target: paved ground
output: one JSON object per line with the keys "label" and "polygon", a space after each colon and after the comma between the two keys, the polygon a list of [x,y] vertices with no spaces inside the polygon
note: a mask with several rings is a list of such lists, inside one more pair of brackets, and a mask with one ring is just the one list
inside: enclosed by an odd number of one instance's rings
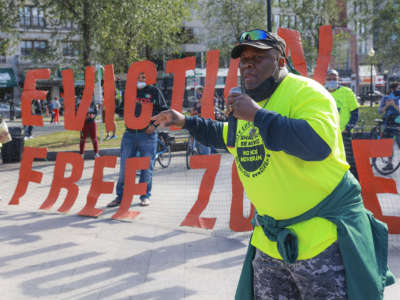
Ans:
{"label": "paved ground", "polygon": [[[152,202],[150,207],[143,208],[138,205],[138,198],[134,199],[132,209],[142,212],[133,221],[116,221],[109,218],[117,209],[108,209],[98,218],[79,217],[75,214],[83,207],[90,186],[93,169],[93,160],[86,160],[84,174],[79,182],[80,192],[77,200],[69,213],[63,214],[57,212],[67,194],[64,190],[51,211],[43,211],[38,209],[47,196],[51,185],[54,162],[34,162],[34,169],[44,173],[41,184],[31,183],[19,206],[9,206],[8,203],[14,191],[18,178],[19,164],[0,164],[0,242],[0,300],[29,299],[77,299],[81,300],[104,299],[173,299],[233,299],[235,290],[248,240],[248,233],[234,233],[228,228],[231,192],[230,172],[232,160],[228,155],[223,155],[222,166],[218,173],[209,204],[201,217],[217,217],[213,231],[179,226],[195,201],[203,170],[186,170],[183,156],[176,153],[169,168],[163,170],[156,164]],[[391,235],[390,240],[389,266],[400,281],[400,236]],[[380,195],[380,201],[386,203],[384,213],[400,216],[399,196]],[[385,290],[385,299],[398,300],[400,293],[400,283]],[[108,169],[103,173],[106,181],[116,180],[117,169]],[[112,199],[113,195],[101,195],[97,207],[102,208]],[[245,214],[250,212],[247,201],[244,206]]]}
{"label": "paved ground", "polygon": [[[44,126],[40,127],[41,126],[34,126],[33,131],[33,136],[39,136],[51,133],[65,130],[63,122],[50,124],[46,121],[44,121]],[[23,127],[21,119],[15,119],[14,121],[10,121],[6,118],[7,126],[10,127]]]}

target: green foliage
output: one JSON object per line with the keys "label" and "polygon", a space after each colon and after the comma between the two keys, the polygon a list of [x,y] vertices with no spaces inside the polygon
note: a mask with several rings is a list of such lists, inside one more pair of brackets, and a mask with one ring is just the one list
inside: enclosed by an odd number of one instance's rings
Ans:
{"label": "green foliage", "polygon": [[95,62],[103,64],[113,64],[117,72],[126,72],[128,67],[133,61],[143,59],[155,59],[165,54],[177,52],[181,41],[180,37],[183,21],[188,19],[194,0],[178,0],[170,1],[148,0],[111,0],[107,1],[97,0],[37,0],[36,5],[42,6],[53,26],[61,29],[71,22],[76,25],[71,28],[67,38],[74,39],[78,38],[80,45],[80,59],[76,64],[90,65]]}
{"label": "green foliage", "polygon": [[106,6],[99,20],[102,25],[97,28],[96,36],[98,48],[96,53],[98,60],[104,64],[114,63],[115,69],[119,72],[126,72],[128,67],[133,61],[143,59],[149,59],[154,60],[168,54],[176,53],[180,50],[180,46],[182,39],[182,27],[184,20],[188,20],[190,13],[190,9],[195,1],[180,0],[170,1],[148,0],[139,0],[137,1],[125,1],[109,2]]}
{"label": "green foliage", "polygon": [[5,55],[8,48],[12,47],[14,41],[13,37],[17,36],[18,34],[16,25],[19,19],[19,9],[24,6],[25,0],[0,0],[0,32],[6,35],[1,38],[0,49],[0,55]]}
{"label": "green foliage", "polygon": [[208,31],[209,35],[207,39],[210,48],[215,48],[221,50],[221,58],[226,58],[225,62],[221,61],[221,63],[226,65],[230,58],[230,52],[234,43],[238,41],[239,36],[242,32],[256,28],[266,29],[266,18],[267,14],[266,1],[262,0],[238,0],[234,1],[230,0],[223,0],[215,1],[213,0],[204,1],[201,5],[201,13],[203,21]]}
{"label": "green foliage", "polygon": [[400,4],[398,0],[392,0],[390,1],[384,1],[379,5],[377,7],[373,22],[374,41],[376,53],[376,60],[392,70],[399,64],[400,58]]}
{"label": "green foliage", "polygon": [[370,131],[372,127],[374,127],[376,124],[374,120],[377,119],[381,119],[382,117],[378,112],[378,106],[375,106],[371,107],[368,105],[364,105],[366,106],[361,106],[359,109],[359,120],[357,124],[359,125],[363,125],[364,131]]}
{"label": "green foliage", "polygon": [[318,54],[319,40],[319,30],[320,26],[327,25],[337,26],[339,22],[340,10],[337,0],[325,0],[323,1],[307,0],[301,1],[287,1],[285,8],[290,11],[291,10],[296,16],[296,26],[301,35],[303,48],[309,72],[312,72],[315,65]]}

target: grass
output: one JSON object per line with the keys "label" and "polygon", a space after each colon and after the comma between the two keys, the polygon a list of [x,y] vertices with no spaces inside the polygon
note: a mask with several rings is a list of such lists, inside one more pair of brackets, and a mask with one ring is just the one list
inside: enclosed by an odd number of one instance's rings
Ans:
{"label": "grass", "polygon": [[381,119],[382,117],[383,116],[378,113],[378,106],[374,106],[372,107],[365,105],[364,105],[359,108],[359,120],[357,124],[360,125],[364,125],[364,131],[368,131],[369,132],[372,127],[376,125],[375,124],[374,120],[377,119]]}
{"label": "grass", "polygon": [[[47,147],[49,151],[79,151],[80,132],[76,131],[65,130],[37,137],[25,141],[25,146],[36,147]],[[110,140],[104,141],[105,133],[105,126],[99,121],[97,121],[97,132],[99,145],[99,149],[119,148],[120,146],[122,136],[125,129],[124,119],[116,119],[117,126],[117,130],[116,132],[117,138]],[[85,145],[85,150],[89,150],[93,149],[90,137],[87,137]],[[102,143],[100,143],[100,125],[103,129],[103,139]]]}
{"label": "grass", "polygon": [[[80,133],[76,131],[65,130],[63,131],[57,132],[41,136],[25,141],[25,146],[36,147],[47,147],[49,151],[79,151]],[[119,136],[115,139],[106,141],[103,140],[100,144],[100,125],[103,129],[103,137],[105,137],[105,126],[99,121],[97,121],[97,129],[99,145],[99,149],[119,148],[122,136],[126,128],[123,119],[119,117],[116,117],[117,129],[116,135]],[[369,132],[370,130],[375,124],[374,120],[382,117],[378,113],[378,106],[371,107],[366,105],[359,107],[359,124],[364,124],[364,131]],[[88,137],[86,141],[85,148],[87,151],[92,149],[91,139]],[[49,119],[44,118],[44,122],[48,123]]]}

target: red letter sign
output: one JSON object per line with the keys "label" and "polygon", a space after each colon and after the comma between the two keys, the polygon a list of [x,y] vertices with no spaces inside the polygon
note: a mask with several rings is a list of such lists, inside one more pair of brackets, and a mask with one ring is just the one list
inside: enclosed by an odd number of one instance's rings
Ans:
{"label": "red letter sign", "polygon": [[254,215],[255,209],[251,203],[251,209],[250,216],[247,218],[243,217],[243,207],[244,193],[243,186],[239,178],[235,161],[233,161],[232,170],[232,201],[230,213],[230,227],[232,231],[240,232],[251,231],[252,229],[251,221]]}
{"label": "red letter sign", "polygon": [[12,205],[18,205],[20,197],[22,197],[26,192],[29,182],[33,182],[40,183],[43,175],[43,173],[32,170],[32,166],[34,158],[46,158],[47,154],[47,148],[39,148],[25,147],[24,150],[20,167],[18,183],[15,191],[9,204]]}
{"label": "red letter sign", "polygon": [[112,64],[104,66],[104,100],[105,112],[105,116],[106,132],[110,132],[115,130],[114,120],[115,110],[115,86],[114,69]]}
{"label": "red letter sign", "polygon": [[219,58],[219,50],[212,50],[207,52],[207,56],[206,77],[205,86],[201,100],[202,108],[202,117],[206,118],[210,118],[215,120],[214,109],[214,95],[215,87],[217,79],[218,72]]}
{"label": "red letter sign", "polygon": [[383,216],[381,208],[377,196],[378,193],[387,193],[398,194],[395,182],[393,179],[379,177],[375,177],[373,174],[370,162],[370,158],[375,157],[387,157],[392,156],[393,143],[393,139],[383,139],[379,140],[353,140],[353,150],[359,178],[362,188],[362,194],[365,207],[371,211],[376,218],[384,222],[388,225],[389,233],[396,234],[400,234],[400,217],[390,216]]}
{"label": "red letter sign", "polygon": [[[57,199],[62,187],[68,190],[67,195],[63,204],[58,211],[63,212],[67,212],[71,208],[75,201],[78,195],[79,191],[79,187],[75,183],[81,178],[83,170],[83,159],[79,153],[65,152],[58,152],[54,172],[54,176],[49,194],[44,202],[41,206],[40,209],[48,210],[53,206]],[[64,177],[66,166],[68,163],[72,165],[71,177]]]}
{"label": "red letter sign", "polygon": [[[167,61],[166,68],[166,73],[173,73],[174,75],[173,88],[171,105],[171,109],[178,110],[176,111],[182,112],[183,101],[185,89],[186,77],[186,71],[189,70],[194,69],[196,65],[196,61],[195,57],[186,57],[186,58]],[[181,128],[171,126],[171,130],[176,130]]]}
{"label": "red letter sign", "polygon": [[86,116],[92,101],[94,90],[95,73],[95,69],[92,65],[85,68],[85,85],[81,101],[80,102],[77,113],[75,115],[75,110],[76,102],[75,97],[74,78],[72,69],[64,70],[62,72],[62,77],[64,92],[64,129],[70,130],[81,131],[83,127]]}
{"label": "red letter sign", "polygon": [[199,217],[208,204],[210,195],[212,191],[217,173],[219,169],[221,157],[220,155],[196,155],[190,157],[190,164],[192,169],[206,169],[206,170],[202,179],[199,191],[198,198],[196,202],[180,226],[189,226],[210,229],[214,227],[217,218],[205,218]]}
{"label": "red letter sign", "polygon": [[111,168],[115,168],[117,160],[117,156],[101,156],[103,157],[96,158],[93,173],[91,186],[89,192],[87,196],[87,201],[86,206],[77,214],[83,216],[87,216],[98,217],[103,211],[103,210],[95,208],[96,203],[100,194],[112,194],[114,186],[114,182],[107,182],[103,181],[103,172],[105,167]]}
{"label": "red letter sign", "polygon": [[146,77],[146,84],[149,85],[156,83],[156,79],[157,73],[156,67],[154,63],[147,60],[133,63],[130,67],[128,71],[124,101],[124,118],[126,126],[131,129],[142,129],[147,127],[149,123],[152,116],[153,103],[142,103],[141,108],[141,113],[139,117],[135,117],[135,111],[137,100],[137,79],[140,73],[145,73]]}
{"label": "red letter sign", "polygon": [[114,219],[122,219],[127,218],[132,219],[136,217],[139,213],[138,211],[130,211],[129,208],[133,199],[133,195],[142,195],[146,194],[147,183],[143,183],[135,184],[136,171],[139,170],[148,169],[150,165],[150,157],[133,157],[126,160],[125,171],[125,179],[124,184],[123,197],[120,206],[118,210],[112,217]]}
{"label": "red letter sign", "polygon": [[32,125],[39,126],[43,126],[43,121],[42,116],[37,115],[35,116],[32,115],[32,100],[45,100],[47,95],[47,91],[36,90],[36,80],[41,79],[48,79],[50,76],[50,69],[36,69],[34,70],[29,70],[26,74],[26,78],[24,84],[24,90],[21,96],[22,122],[24,126]]}

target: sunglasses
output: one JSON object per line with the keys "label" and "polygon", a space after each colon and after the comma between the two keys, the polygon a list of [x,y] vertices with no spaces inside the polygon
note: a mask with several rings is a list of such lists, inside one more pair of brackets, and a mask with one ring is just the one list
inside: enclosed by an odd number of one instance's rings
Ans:
{"label": "sunglasses", "polygon": [[265,31],[260,29],[255,29],[250,31],[244,32],[240,35],[240,39],[239,40],[240,42],[249,41],[268,40],[270,40],[277,41],[275,37],[269,34]]}

